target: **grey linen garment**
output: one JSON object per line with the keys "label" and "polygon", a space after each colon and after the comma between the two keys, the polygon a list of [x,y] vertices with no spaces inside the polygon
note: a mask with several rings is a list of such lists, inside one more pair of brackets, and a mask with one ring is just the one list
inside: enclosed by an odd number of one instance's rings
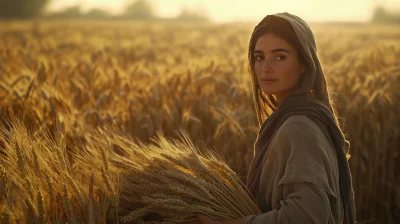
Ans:
{"label": "grey linen garment", "polygon": [[335,224],[340,223],[343,217],[343,208],[340,196],[339,181],[339,172],[337,164],[337,158],[332,144],[319,127],[305,115],[292,115],[279,128],[275,137],[272,141],[266,154],[266,160],[263,164],[261,173],[258,204],[261,210],[266,213],[258,216],[247,216],[244,220],[244,224],[295,223],[324,223]]}
{"label": "grey linen garment", "polygon": [[[336,122],[334,115],[324,104],[324,96],[307,96],[305,91],[313,88],[315,82],[325,82],[325,78],[316,53],[316,47],[314,38],[310,28],[304,21],[297,17],[288,13],[280,13],[273,15],[286,19],[291,25],[300,42],[309,62],[313,65],[308,75],[301,84],[301,88],[292,92],[264,122],[261,127],[255,146],[254,158],[251,164],[247,178],[247,186],[264,214],[257,216],[249,216],[244,218],[244,224],[269,223],[337,223],[351,224],[355,223],[355,214],[354,195],[348,161],[349,144],[345,139]],[[324,90],[315,90],[320,93]]]}
{"label": "grey linen garment", "polygon": [[[248,176],[248,188],[255,198],[259,207],[264,214],[257,216],[246,216],[243,224],[294,223],[320,223],[339,224],[344,218],[344,206],[341,196],[339,156],[347,163],[345,148],[346,143],[339,130],[335,128],[334,120],[325,123],[325,115],[330,113],[326,108],[325,112],[319,112],[316,105],[311,106],[303,101],[307,100],[324,107],[320,102],[308,96],[289,96],[281,106],[267,120],[263,125],[255,145],[256,154],[251,165]],[[272,133],[266,127],[271,124],[276,126],[276,130]],[[334,135],[340,141],[332,141]],[[343,152],[335,151],[335,144],[337,149]],[[344,165],[344,170],[349,168]],[[278,114],[282,118],[276,118]]]}

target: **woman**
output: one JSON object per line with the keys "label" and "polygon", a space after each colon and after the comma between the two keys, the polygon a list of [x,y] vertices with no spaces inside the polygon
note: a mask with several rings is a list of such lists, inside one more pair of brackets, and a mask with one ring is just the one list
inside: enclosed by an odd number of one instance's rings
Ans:
{"label": "woman", "polygon": [[[253,81],[253,89],[258,121],[262,125],[255,146],[255,154],[248,173],[247,186],[263,213],[257,216],[249,216],[227,221],[214,221],[208,217],[201,214],[197,214],[198,221],[203,224],[245,224],[296,223],[305,224],[309,223],[350,224],[355,223],[355,209],[350,170],[348,165],[349,153],[349,143],[345,140],[337,119],[337,114],[330,100],[326,81],[317,54],[315,39],[310,27],[300,18],[288,13],[280,13],[267,16],[255,27],[250,40],[249,49],[249,65]],[[270,115],[268,111],[274,111]]]}

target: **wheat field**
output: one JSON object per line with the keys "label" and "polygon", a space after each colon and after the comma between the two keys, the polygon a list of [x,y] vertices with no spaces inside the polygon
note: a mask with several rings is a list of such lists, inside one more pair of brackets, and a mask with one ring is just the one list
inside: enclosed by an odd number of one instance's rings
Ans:
{"label": "wheat field", "polygon": [[[253,24],[191,24],[131,22],[47,21],[23,22],[0,22],[0,146],[0,221],[14,223],[35,219],[37,223],[117,223],[130,220],[125,216],[135,208],[124,206],[131,196],[124,194],[123,173],[126,166],[139,169],[136,165],[120,157],[124,148],[136,148],[135,144],[152,144],[151,139],[156,136],[174,139],[178,137],[176,130],[185,129],[195,145],[203,145],[220,155],[236,179],[243,182],[253,155],[253,147],[258,130],[253,101],[250,76],[247,69],[247,45],[253,28]],[[318,53],[344,130],[351,144],[350,159],[358,221],[362,223],[397,223],[400,219],[400,85],[400,26],[345,25],[311,24],[317,40]],[[162,154],[172,156],[169,145]],[[177,220],[167,220],[162,223],[177,223]]]}

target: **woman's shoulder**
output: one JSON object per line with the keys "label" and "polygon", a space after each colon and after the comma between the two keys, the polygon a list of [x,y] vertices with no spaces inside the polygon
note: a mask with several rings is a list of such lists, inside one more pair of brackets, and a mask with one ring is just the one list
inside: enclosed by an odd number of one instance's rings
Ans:
{"label": "woman's shoulder", "polygon": [[299,182],[309,182],[321,187],[330,195],[337,198],[338,188],[336,181],[338,178],[338,166],[335,151],[329,140],[324,134],[321,128],[311,119],[305,115],[293,115],[286,120],[279,129],[271,148],[274,153],[274,162],[283,166],[285,171],[283,176],[279,181],[278,185],[283,184]]}
{"label": "woman's shoulder", "polygon": [[313,121],[308,117],[305,115],[292,115],[287,118],[279,128],[277,134],[281,136],[288,136],[293,135],[299,132],[303,135],[314,136],[318,136],[323,133],[320,127]]}
{"label": "woman's shoulder", "polygon": [[275,137],[272,142],[271,147],[280,149],[276,152],[289,155],[295,153],[300,153],[306,155],[318,157],[334,156],[334,152],[332,143],[329,138],[325,135],[323,131],[315,122],[305,115],[293,115],[288,118],[282,125],[278,130]]}

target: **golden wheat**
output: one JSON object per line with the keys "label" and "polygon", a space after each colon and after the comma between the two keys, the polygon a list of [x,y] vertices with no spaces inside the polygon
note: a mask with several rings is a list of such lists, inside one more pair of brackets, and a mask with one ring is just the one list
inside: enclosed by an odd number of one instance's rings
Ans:
{"label": "golden wheat", "polygon": [[[119,202],[117,196],[125,186],[121,186],[120,175],[141,167],[134,161],[143,161],[151,167],[153,157],[188,169],[191,164],[179,162],[184,144],[155,155],[142,150],[136,143],[139,141],[149,143],[154,135],[177,138],[176,129],[186,129],[194,143],[206,145],[224,155],[228,168],[203,159],[203,167],[212,168],[215,181],[215,175],[237,186],[229,167],[244,181],[252,156],[253,145],[258,131],[252,96],[251,81],[246,68],[247,46],[253,25],[216,25],[120,23],[120,24],[39,22],[33,32],[31,22],[2,22],[0,33],[3,37],[0,42],[0,121],[4,126],[0,132],[0,164],[3,169],[0,181],[0,202],[0,221],[13,223],[33,217],[41,218],[38,197],[39,191],[43,200],[44,218],[46,222],[54,223],[66,221],[68,216],[64,202],[64,181],[76,222],[104,223],[107,219],[117,221],[116,210],[125,216],[134,210],[120,206],[127,202],[143,206],[136,198],[125,198]],[[313,25],[321,60],[341,120],[351,143],[351,155],[350,164],[352,169],[358,220],[392,223],[400,219],[394,211],[399,208],[399,171],[400,121],[398,116],[400,95],[400,47],[399,43],[400,29],[395,26],[353,26],[349,27]],[[91,134],[99,127],[108,127],[114,135],[100,141]],[[189,174],[176,175],[176,171],[166,171],[175,182],[181,181],[190,182]],[[208,195],[201,186],[214,187],[205,180],[196,189],[204,196]],[[24,124],[13,126],[7,122],[16,115]],[[182,187],[175,187],[172,191],[182,192]],[[152,181],[151,177],[140,177],[147,181]],[[107,176],[103,179],[102,168]],[[109,157],[115,153],[120,157]],[[187,194],[194,193],[186,189]]]}

